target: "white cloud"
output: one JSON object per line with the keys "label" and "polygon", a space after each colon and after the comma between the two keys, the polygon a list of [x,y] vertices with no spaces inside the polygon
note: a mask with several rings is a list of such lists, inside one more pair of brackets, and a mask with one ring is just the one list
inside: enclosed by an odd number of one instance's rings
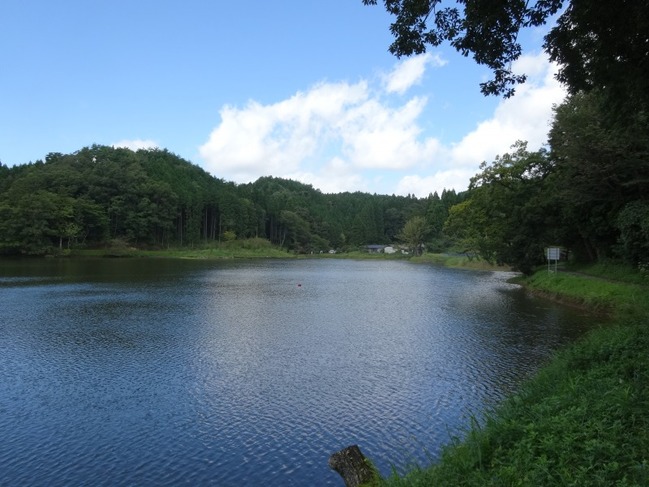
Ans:
{"label": "white cloud", "polygon": [[354,83],[318,84],[306,93],[298,93],[289,99],[270,105],[263,105],[251,101],[243,108],[226,107],[221,110],[221,123],[212,132],[207,142],[198,149],[207,169],[215,175],[239,182],[249,182],[264,174],[284,177],[301,172],[314,160],[320,168],[314,173],[314,178],[332,174],[339,166],[324,166],[316,161],[326,161],[332,157],[327,155],[334,151],[337,158],[356,171],[367,169],[401,169],[411,167],[433,156],[439,145],[434,138],[422,138],[417,122],[426,103],[425,98],[413,98],[394,108],[376,95],[372,95],[367,82]]}
{"label": "white cloud", "polygon": [[433,157],[439,145],[437,140],[433,138],[420,139],[421,130],[417,123],[427,101],[421,98],[413,98],[400,107],[393,109],[374,100],[366,103],[350,111],[341,128],[340,134],[344,142],[345,152],[356,167],[370,169],[403,169],[408,168]]}
{"label": "white cloud", "polygon": [[499,102],[491,117],[477,122],[469,132],[455,137],[455,141],[445,144],[426,127],[440,125],[428,123],[436,117],[442,117],[424,96],[402,98],[408,88],[422,78],[426,66],[444,64],[429,54],[404,61],[384,80],[381,88],[371,81],[320,83],[287,99],[265,105],[252,101],[243,107],[224,106],[220,112],[221,121],[199,149],[206,170],[218,177],[239,183],[250,182],[267,175],[292,179],[311,184],[325,192],[357,191],[424,196],[445,189],[465,190],[482,161],[493,161],[496,155],[508,152],[516,140],[527,140],[530,150],[536,150],[546,141],[553,105],[561,102],[566,93],[553,77],[554,69],[543,56],[523,56],[516,66],[529,74],[529,82],[517,88],[516,96]]}
{"label": "white cloud", "polygon": [[114,143],[111,145],[116,148],[127,148],[136,151],[140,149],[154,149],[159,147],[158,143],[152,140],[136,139],[129,140],[125,139]]}
{"label": "white cloud", "polygon": [[368,182],[361,173],[355,172],[353,167],[343,160],[337,157],[335,157],[325,165],[322,169],[316,173],[312,172],[297,172],[286,175],[287,178],[309,184],[325,193],[333,193],[362,191],[371,192]]}
{"label": "white cloud", "polygon": [[446,62],[438,55],[434,55],[431,53],[427,53],[411,57],[397,64],[392,72],[385,76],[384,82],[386,93],[392,93],[403,94],[414,85],[420,83],[422,79],[428,64],[432,64],[437,67],[445,66]]}
{"label": "white cloud", "polygon": [[526,72],[529,76],[527,82],[517,88],[516,95],[499,103],[492,117],[479,123],[477,127],[450,148],[450,157],[455,165],[464,166],[475,166],[484,160],[491,161],[498,155],[509,151],[512,144],[518,140],[527,140],[529,150],[535,150],[541,147],[546,141],[552,117],[552,105],[561,103],[567,93],[554,77],[556,66],[550,65],[543,54],[522,56],[515,66],[515,70]]}
{"label": "white cloud", "polygon": [[442,170],[428,176],[410,175],[405,176],[398,182],[396,193],[404,195],[409,194],[413,194],[419,197],[424,197],[435,192],[440,195],[444,189],[460,192],[467,189],[470,178],[474,176],[476,172],[472,169],[463,168],[455,169]]}
{"label": "white cloud", "polygon": [[209,170],[220,177],[227,176],[238,182],[247,182],[265,174],[280,176],[298,171],[306,159],[315,155],[324,142],[328,140],[336,130],[337,123],[353,107],[367,100],[368,90],[365,81],[352,85],[346,83],[328,84],[319,84],[306,93],[298,93],[289,99],[270,105],[262,105],[251,100],[245,108],[225,107],[220,112],[221,124],[213,130],[207,142],[198,149]]}

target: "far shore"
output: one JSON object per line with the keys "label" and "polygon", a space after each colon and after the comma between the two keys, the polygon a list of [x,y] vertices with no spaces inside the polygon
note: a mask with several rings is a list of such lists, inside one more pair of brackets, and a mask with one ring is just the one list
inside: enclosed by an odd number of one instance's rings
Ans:
{"label": "far shore", "polygon": [[62,252],[51,257],[74,258],[94,257],[107,258],[161,258],[210,260],[233,259],[309,259],[313,258],[326,259],[385,260],[397,260],[425,264],[431,264],[445,267],[472,270],[499,271],[512,271],[511,267],[507,266],[492,264],[478,257],[457,253],[425,253],[419,256],[399,253],[390,254],[378,253],[370,253],[363,251],[309,253],[305,254],[292,252],[272,246],[240,246],[221,244],[221,245],[203,248],[175,248],[148,250],[131,247],[88,249],[76,249]]}

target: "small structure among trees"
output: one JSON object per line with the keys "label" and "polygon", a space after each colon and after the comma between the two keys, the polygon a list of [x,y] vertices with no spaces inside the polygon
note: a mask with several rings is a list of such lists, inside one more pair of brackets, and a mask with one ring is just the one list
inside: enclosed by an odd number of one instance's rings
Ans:
{"label": "small structure among trees", "polygon": [[365,245],[365,250],[369,253],[383,253],[386,246],[384,245],[375,244]]}

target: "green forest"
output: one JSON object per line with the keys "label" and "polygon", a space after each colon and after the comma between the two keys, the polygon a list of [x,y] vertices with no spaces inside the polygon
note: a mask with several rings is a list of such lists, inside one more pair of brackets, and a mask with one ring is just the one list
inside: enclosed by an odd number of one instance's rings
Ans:
{"label": "green forest", "polygon": [[388,244],[400,241],[403,231],[419,221],[419,229],[426,227],[430,242],[441,238],[443,225],[450,208],[463,199],[451,190],[422,199],[413,197],[372,195],[364,193],[323,194],[312,186],[281,178],[263,177],[250,184],[237,185],[212,176],[197,166],[165,150],[132,150],[94,145],[70,154],[49,153],[43,161],[10,167],[0,165],[0,248],[3,254],[49,254],[82,247],[102,247],[118,241],[140,248],[192,247],[253,238],[267,239],[273,244],[297,253],[310,253],[356,249],[368,244]]}
{"label": "green forest", "polygon": [[572,95],[556,108],[545,148],[530,152],[525,141],[515,141],[510,152],[483,162],[466,191],[434,193],[425,198],[361,193],[325,194],[309,185],[269,176],[248,184],[236,184],[214,177],[192,163],[166,150],[133,150],[94,145],[69,154],[51,153],[42,161],[13,166],[0,165],[0,252],[5,255],[17,254],[38,255],[64,253],[70,249],[106,247],[118,243],[145,249],[197,247],[253,238],[267,239],[274,245],[296,253],[358,250],[369,244],[401,245],[414,253],[453,251],[479,256],[491,263],[506,264],[527,274],[544,261],[544,247],[561,245],[572,259],[587,262],[618,259],[640,267],[649,265],[649,123],[643,114],[621,120],[613,116],[606,98],[597,91]]}

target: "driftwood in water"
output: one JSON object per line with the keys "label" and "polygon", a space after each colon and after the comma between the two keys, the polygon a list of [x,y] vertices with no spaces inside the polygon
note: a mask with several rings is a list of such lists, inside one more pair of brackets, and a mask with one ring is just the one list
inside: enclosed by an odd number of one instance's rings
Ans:
{"label": "driftwood in water", "polygon": [[377,479],[377,474],[371,463],[362,453],[357,445],[352,445],[344,449],[331,455],[328,462],[329,466],[334,470],[339,473],[345,482],[346,487],[358,487],[364,485],[372,485]]}

